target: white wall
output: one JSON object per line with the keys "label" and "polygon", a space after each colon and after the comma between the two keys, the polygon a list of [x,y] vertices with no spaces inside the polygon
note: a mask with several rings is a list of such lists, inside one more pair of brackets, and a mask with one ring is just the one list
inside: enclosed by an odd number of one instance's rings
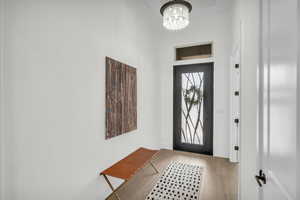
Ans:
{"label": "white wall", "polygon": [[257,71],[259,63],[259,0],[236,0],[234,8],[233,25],[233,34],[234,38],[238,37],[240,29],[240,23],[242,23],[242,35],[241,64],[241,153],[240,176],[240,194],[241,200],[254,200],[258,199],[257,183],[255,181],[254,176],[257,172],[257,107],[258,103],[257,94]]}
{"label": "white wall", "polygon": [[3,113],[4,107],[4,64],[4,15],[4,1],[0,0],[0,200],[4,200],[4,177],[3,179],[4,173],[4,165],[5,157],[4,159],[5,154],[4,150],[4,111]]}
{"label": "white wall", "polygon": [[180,45],[213,41],[214,45],[215,64],[214,67],[214,156],[224,157],[228,158],[230,145],[229,140],[229,70],[232,41],[232,27],[231,14],[232,2],[230,0],[220,1],[215,5],[206,8],[194,7],[191,16],[191,25],[185,29],[178,32],[170,32],[166,30],[161,30],[161,35],[162,39],[160,47],[160,69],[162,121],[162,129],[161,146],[165,148],[173,148],[173,75],[174,47]]}
{"label": "white wall", "polygon": [[[102,177],[98,176],[99,172],[140,146],[151,148],[159,148],[159,110],[159,79],[157,75],[158,66],[156,57],[155,35],[148,10],[140,0],[127,1],[119,0],[96,0],[56,1],[49,0],[37,1],[8,0],[6,7],[6,50],[5,71],[6,79],[5,83],[6,119],[6,170],[5,174],[6,188],[5,200],[54,200],[77,200],[87,199],[102,200],[111,192]],[[109,56],[131,65],[137,67],[138,85],[138,130],[110,140],[104,140],[105,124],[105,56]]]}
{"label": "white wall", "polygon": [[[297,68],[298,86],[298,97],[297,101],[298,103],[300,99],[300,78],[299,80],[300,74],[300,37],[299,39],[300,31],[300,0],[298,0],[298,64]],[[297,165],[297,184],[296,188],[300,188],[300,134],[298,134],[297,135],[297,156],[298,160]],[[300,109],[299,102],[298,104],[298,108],[297,117],[298,123],[297,132],[299,133],[300,129]],[[296,199],[300,199],[300,191],[299,189],[297,190]]]}

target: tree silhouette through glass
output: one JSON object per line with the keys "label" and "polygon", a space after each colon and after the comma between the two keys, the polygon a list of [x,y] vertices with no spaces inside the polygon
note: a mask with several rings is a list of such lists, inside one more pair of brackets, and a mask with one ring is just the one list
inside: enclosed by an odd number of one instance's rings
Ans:
{"label": "tree silhouette through glass", "polygon": [[181,139],[181,142],[190,144],[203,145],[204,141],[203,140],[203,101],[204,97],[203,94],[204,82],[203,80],[204,76],[204,72],[198,72],[196,73],[186,73],[182,74],[182,103],[181,107],[182,113]]}

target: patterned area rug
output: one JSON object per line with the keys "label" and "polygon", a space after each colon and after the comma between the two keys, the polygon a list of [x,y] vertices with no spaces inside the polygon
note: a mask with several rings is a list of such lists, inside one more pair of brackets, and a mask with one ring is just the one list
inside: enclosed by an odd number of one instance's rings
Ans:
{"label": "patterned area rug", "polygon": [[146,200],[199,200],[199,196],[201,184],[203,177],[203,169],[201,166],[188,164],[182,162],[172,161],[164,171],[162,175],[154,187],[151,191],[146,198]]}

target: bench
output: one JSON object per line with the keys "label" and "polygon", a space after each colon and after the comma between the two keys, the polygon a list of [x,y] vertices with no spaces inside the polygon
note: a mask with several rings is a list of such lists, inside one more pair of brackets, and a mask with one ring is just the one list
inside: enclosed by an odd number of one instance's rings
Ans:
{"label": "bench", "polygon": [[145,166],[145,165],[150,164],[157,174],[159,172],[155,166],[152,161],[153,157],[157,154],[158,150],[152,150],[144,148],[140,148],[135,151],[105,170],[100,173],[100,176],[103,176],[105,180],[111,189],[116,198],[120,200],[120,198],[116,192],[116,191],[109,180],[107,176],[123,179],[124,181],[121,186],[131,178],[137,171]]}

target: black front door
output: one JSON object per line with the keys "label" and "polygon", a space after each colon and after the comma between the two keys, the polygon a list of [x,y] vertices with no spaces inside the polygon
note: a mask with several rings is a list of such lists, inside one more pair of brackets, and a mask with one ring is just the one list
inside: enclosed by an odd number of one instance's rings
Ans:
{"label": "black front door", "polygon": [[206,64],[201,64],[174,66],[174,89],[173,136],[174,139],[173,146],[175,150],[179,150],[211,155],[213,154],[213,63],[204,63]]}

